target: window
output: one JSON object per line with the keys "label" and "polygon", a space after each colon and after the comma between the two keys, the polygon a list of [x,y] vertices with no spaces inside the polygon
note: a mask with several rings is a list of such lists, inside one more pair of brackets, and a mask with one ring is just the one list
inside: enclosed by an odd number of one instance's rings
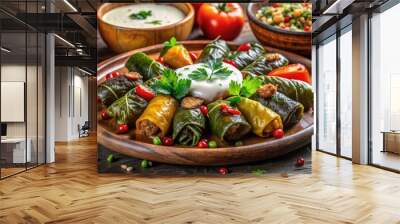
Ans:
{"label": "window", "polygon": [[342,31],[340,38],[340,151],[341,156],[352,158],[352,34],[351,25]]}
{"label": "window", "polygon": [[336,75],[336,36],[334,36],[318,46],[318,84],[317,88],[318,110],[318,134],[317,138],[318,146],[317,144],[318,149],[324,151],[332,153],[336,153],[337,144],[336,112]]}
{"label": "window", "polygon": [[[400,53],[400,45],[397,43],[400,38],[400,33],[392,27],[397,27],[400,20],[400,5],[397,5],[379,14],[375,14],[371,19],[371,93],[370,102],[371,106],[370,117],[371,123],[370,135],[372,143],[371,162],[376,165],[383,166],[391,169],[400,170],[400,151],[399,147],[400,141],[400,133],[396,133],[400,128],[400,102],[399,98],[400,92],[400,72],[398,51]],[[391,137],[385,139],[384,132],[388,132]]]}

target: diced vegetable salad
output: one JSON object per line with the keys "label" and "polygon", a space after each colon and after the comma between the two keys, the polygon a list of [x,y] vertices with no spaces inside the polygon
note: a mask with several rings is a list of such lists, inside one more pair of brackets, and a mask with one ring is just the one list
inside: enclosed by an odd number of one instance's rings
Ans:
{"label": "diced vegetable salad", "polygon": [[263,22],[270,25],[286,30],[294,31],[299,32],[310,32],[312,24],[312,3],[274,3],[270,5],[262,7],[256,14],[256,17]]}

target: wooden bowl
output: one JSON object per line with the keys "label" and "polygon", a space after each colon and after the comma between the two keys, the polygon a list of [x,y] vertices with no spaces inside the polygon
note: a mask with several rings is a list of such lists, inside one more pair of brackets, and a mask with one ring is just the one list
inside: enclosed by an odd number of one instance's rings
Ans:
{"label": "wooden bowl", "polygon": [[[98,143],[114,151],[130,156],[143,159],[165,163],[187,165],[224,165],[245,163],[278,157],[303,147],[311,142],[311,137],[313,133],[313,111],[309,110],[305,115],[301,121],[293,127],[285,132],[285,136],[281,139],[265,138],[261,138],[250,134],[248,138],[242,139],[244,146],[238,147],[204,148],[176,147],[155,145],[133,139],[135,129],[131,133],[124,135],[117,135],[107,121],[99,121],[97,136]],[[158,55],[163,46],[157,45],[128,52],[119,55],[98,64],[98,84],[103,81],[106,74],[116,70],[126,72],[125,63],[131,55],[137,52],[143,52],[154,58],[158,57]],[[311,64],[310,60],[300,56],[270,47],[265,48],[272,52],[278,52],[284,55],[289,59],[291,63],[302,63],[311,71]],[[181,43],[189,50],[199,54],[204,47],[210,41],[182,41]],[[229,44],[232,49],[236,49],[239,45]]]}
{"label": "wooden bowl", "polygon": [[249,23],[252,30],[257,39],[266,46],[270,46],[294,52],[303,55],[307,57],[311,57],[312,33],[310,32],[299,32],[284,30],[267,24],[257,19],[256,14],[259,9],[264,6],[269,5],[266,3],[249,3],[247,10],[247,15],[249,19]]}
{"label": "wooden bowl", "polygon": [[189,35],[191,33],[194,21],[194,10],[190,3],[168,3],[181,10],[186,15],[185,18],[176,23],[152,28],[131,28],[121,27],[107,23],[102,19],[105,13],[115,8],[131,4],[133,3],[105,3],[98,8],[97,15],[98,25],[101,36],[108,46],[115,52],[120,53],[135,49],[162,43],[168,40],[172,37],[176,37],[179,40],[185,40]]}

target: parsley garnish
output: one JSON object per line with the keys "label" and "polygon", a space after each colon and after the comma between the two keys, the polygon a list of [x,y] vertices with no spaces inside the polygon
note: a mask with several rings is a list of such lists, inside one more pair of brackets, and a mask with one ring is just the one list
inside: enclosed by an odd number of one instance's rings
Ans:
{"label": "parsley garnish", "polygon": [[145,22],[147,24],[160,25],[162,21],[160,20],[151,20],[153,21]]}
{"label": "parsley garnish", "polygon": [[231,81],[229,85],[228,91],[230,95],[237,96],[242,96],[248,98],[252,96],[257,90],[262,83],[262,82],[259,78],[255,77],[254,78],[250,77],[249,77],[245,79],[242,84],[239,84],[239,83],[235,81]]}
{"label": "parsley garnish", "polygon": [[142,20],[146,19],[147,17],[152,15],[152,11],[150,10],[146,11],[142,10],[137,13],[134,13],[129,16],[131,19]]}
{"label": "parsley garnish", "polygon": [[175,37],[173,37],[168,41],[164,42],[164,46],[160,53],[160,56],[162,56],[171,48],[177,45],[177,41]]}
{"label": "parsley garnish", "polygon": [[152,87],[157,93],[166,95],[170,95],[174,97],[178,100],[182,99],[184,97],[188,94],[190,86],[191,86],[191,80],[187,79],[178,79],[176,72],[170,69],[165,69],[160,79],[155,82]]}
{"label": "parsley garnish", "polygon": [[267,171],[263,169],[257,169],[251,172],[255,175],[260,175],[258,176],[265,174]]}
{"label": "parsley garnish", "polygon": [[[211,80],[220,79],[225,79],[232,74],[232,71],[228,69],[229,68],[223,66],[223,64],[222,60],[210,60],[204,66],[199,68],[195,70],[190,74],[189,73],[189,78],[199,81],[208,80],[213,81]],[[209,74],[206,69],[207,68],[211,70]]]}

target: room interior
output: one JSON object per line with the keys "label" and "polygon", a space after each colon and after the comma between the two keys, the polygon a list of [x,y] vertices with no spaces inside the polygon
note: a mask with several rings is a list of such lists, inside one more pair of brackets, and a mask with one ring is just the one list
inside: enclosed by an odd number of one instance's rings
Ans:
{"label": "room interior", "polygon": [[[399,223],[399,202],[395,198],[399,197],[400,149],[400,104],[396,97],[400,92],[400,72],[397,61],[399,32],[394,29],[400,19],[400,4],[394,0],[313,0],[313,31],[312,36],[313,86],[315,90],[315,122],[312,151],[313,174],[296,176],[272,175],[240,178],[152,178],[117,175],[98,175],[96,168],[96,82],[97,47],[96,36],[96,9],[103,1],[60,0],[6,1],[0,2],[1,130],[2,136],[0,148],[0,199],[8,202],[0,205],[0,219],[17,222],[27,217],[38,223],[62,221],[76,223],[92,220],[102,223],[135,221],[139,223],[184,223],[218,221],[225,223],[279,222],[330,223]],[[81,132],[86,122],[89,126],[86,133]],[[41,206],[52,209],[48,212],[41,210]],[[32,184],[31,190],[23,189]],[[31,198],[40,198],[34,202]]]}

